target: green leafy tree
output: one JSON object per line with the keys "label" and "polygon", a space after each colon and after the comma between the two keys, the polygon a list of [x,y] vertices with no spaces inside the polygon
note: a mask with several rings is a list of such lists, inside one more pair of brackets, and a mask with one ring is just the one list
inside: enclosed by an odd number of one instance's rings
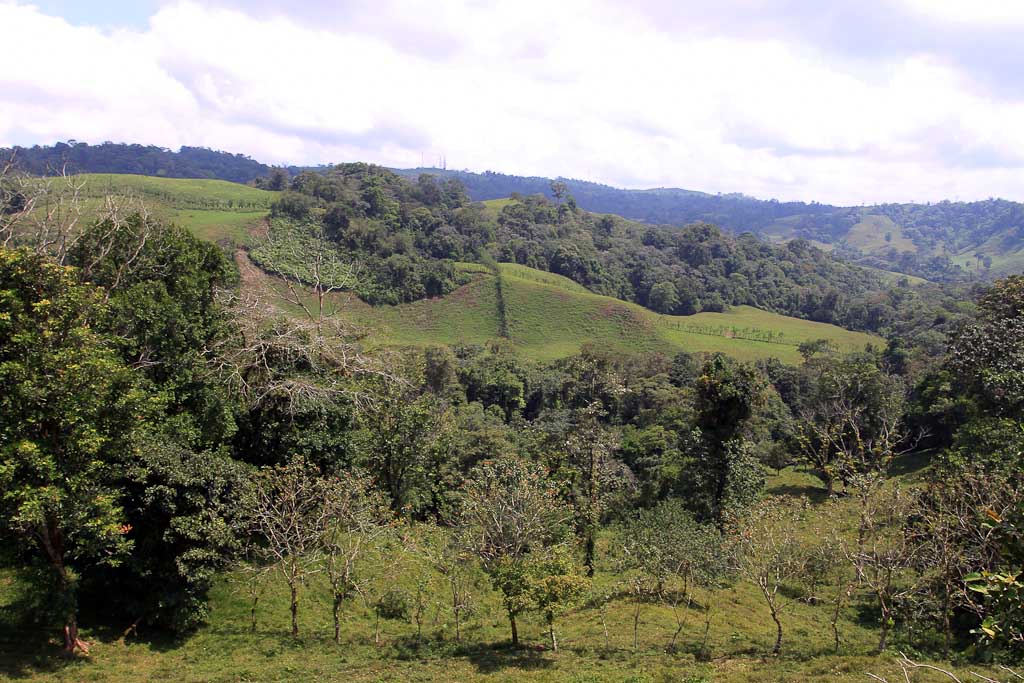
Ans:
{"label": "green leafy tree", "polygon": [[690,477],[696,484],[692,492],[701,499],[701,513],[721,526],[729,510],[740,509],[753,500],[763,484],[763,474],[744,431],[756,408],[763,403],[766,389],[764,378],[755,367],[718,355],[706,363],[696,383],[697,432],[688,439],[689,449],[694,459],[694,470]]}
{"label": "green leafy tree", "polygon": [[432,500],[431,477],[437,473],[433,471],[433,465],[442,465],[450,459],[447,453],[450,442],[441,404],[433,394],[412,395],[401,385],[390,383],[384,386],[383,395],[365,407],[360,414],[360,428],[353,438],[356,462],[370,473],[388,494],[393,511],[415,514],[429,511]]}
{"label": "green leafy tree", "polygon": [[537,565],[550,559],[553,549],[565,540],[566,524],[572,515],[559,499],[556,488],[547,478],[544,470],[533,464],[514,458],[503,459],[483,463],[473,470],[463,489],[463,499],[458,522],[464,546],[480,560],[494,587],[501,592],[503,605],[508,616],[513,646],[519,643],[517,617],[531,606],[531,581]]}
{"label": "green leafy tree", "polygon": [[651,287],[648,297],[648,304],[650,308],[657,312],[666,314],[674,312],[680,306],[680,299],[675,286],[672,282],[660,282]]}
{"label": "green leafy tree", "polygon": [[82,568],[98,564],[116,564],[124,560],[131,547],[121,496],[112,483],[118,458],[136,448],[136,430],[151,414],[153,402],[138,386],[137,378],[121,360],[112,341],[96,331],[96,319],[106,311],[101,290],[77,284],[73,270],[55,265],[29,252],[0,250],[0,483],[3,524],[19,536],[49,570],[53,596],[63,624],[64,650],[69,654],[89,648],[79,637],[77,619],[77,591]]}
{"label": "green leafy tree", "polygon": [[558,615],[578,604],[586,594],[590,584],[589,580],[581,574],[568,548],[562,546],[547,559],[536,564],[533,568],[529,591],[534,606],[542,615],[548,627],[549,644],[553,652],[558,651],[558,641],[555,628],[555,620]]}

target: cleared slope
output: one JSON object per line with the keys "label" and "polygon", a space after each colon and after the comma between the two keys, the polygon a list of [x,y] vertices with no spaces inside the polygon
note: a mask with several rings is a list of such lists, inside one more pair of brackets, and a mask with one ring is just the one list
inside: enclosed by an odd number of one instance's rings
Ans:
{"label": "cleared slope", "polygon": [[[687,317],[659,315],[637,305],[586,291],[575,283],[555,275],[512,264],[500,264],[509,341],[525,357],[544,361],[573,355],[586,344],[621,352],[656,351],[722,352],[744,360],[776,358],[791,364],[799,361],[798,345],[805,341],[827,339],[843,350],[863,349],[867,344],[883,345],[880,338],[826,324],[806,321],[742,306],[725,313],[703,313]],[[445,297],[395,306],[371,307],[348,295],[338,302],[340,313],[366,328],[370,344],[409,346],[468,343],[484,344],[501,337],[496,277],[478,272],[477,279]]]}
{"label": "cleared slope", "polygon": [[94,216],[102,209],[103,199],[109,195],[139,197],[157,217],[185,227],[201,238],[213,241],[227,241],[239,245],[251,243],[250,231],[268,216],[270,205],[278,193],[220,180],[179,179],[123,174],[83,174],[72,178],[76,182],[82,182],[83,212],[87,218]]}

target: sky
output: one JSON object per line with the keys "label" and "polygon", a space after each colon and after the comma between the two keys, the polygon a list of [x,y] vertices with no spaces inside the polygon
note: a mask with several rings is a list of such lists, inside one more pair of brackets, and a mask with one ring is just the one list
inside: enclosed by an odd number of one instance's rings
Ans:
{"label": "sky", "polygon": [[1024,201],[1024,2],[1017,0],[634,0],[628,2],[441,0],[102,0],[0,0],[6,58],[0,62],[0,146],[46,144],[64,140],[202,146],[246,154],[265,163],[305,165],[359,160],[406,168],[446,161],[448,168],[585,179],[622,187],[669,187],[838,204],[1004,198]]}

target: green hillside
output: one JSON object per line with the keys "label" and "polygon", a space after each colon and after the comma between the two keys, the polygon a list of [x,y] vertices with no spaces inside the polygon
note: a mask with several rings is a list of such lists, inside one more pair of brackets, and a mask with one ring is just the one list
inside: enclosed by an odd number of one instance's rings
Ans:
{"label": "green hillside", "polygon": [[191,230],[199,237],[212,241],[228,241],[242,246],[251,242],[250,229],[265,218],[277,193],[221,180],[165,178],[125,174],[82,174],[73,178],[73,182],[82,182],[83,209],[86,216],[93,216],[102,209],[102,202],[106,196],[132,196],[141,198],[149,209],[159,218],[176,223]]}
{"label": "green hillside", "polygon": [[[575,354],[586,343],[618,352],[656,351],[723,352],[740,359],[753,360],[773,357],[791,363],[799,362],[798,344],[805,341],[827,339],[843,350],[863,349],[867,344],[883,345],[881,338],[825,324],[802,320],[739,305],[727,313],[702,313],[688,317],[660,315],[635,304],[595,294],[566,278],[514,264],[500,264],[506,320],[511,343],[523,356],[537,360],[550,360]],[[479,273],[478,278],[445,297],[396,306],[371,307],[348,295],[340,306],[345,315],[368,329],[371,343],[387,345],[424,346],[436,344],[485,343],[500,336],[497,278]]]}
{"label": "green hillside", "polygon": [[918,251],[916,245],[902,234],[901,228],[890,217],[879,215],[866,215],[857,223],[851,227],[842,240],[846,244],[868,254],[891,251],[898,252],[913,252]]}
{"label": "green hillside", "polygon": [[[784,656],[766,657],[774,635],[762,597],[754,584],[739,580],[718,593],[695,589],[691,600],[674,609],[658,599],[641,605],[636,649],[632,646],[635,603],[625,591],[609,552],[610,534],[599,539],[600,555],[591,598],[558,618],[561,650],[554,654],[546,646],[546,626],[539,614],[527,613],[519,618],[523,649],[507,647],[507,625],[498,594],[478,567],[472,570],[473,607],[462,627],[462,642],[456,642],[451,617],[445,613],[446,578],[426,569],[418,557],[396,550],[366,562],[381,569],[372,589],[384,584],[413,596],[425,589],[426,608],[420,633],[412,617],[376,620],[372,605],[359,599],[344,604],[340,646],[331,641],[331,600],[324,573],[317,573],[302,587],[298,638],[289,637],[288,589],[278,580],[270,580],[258,603],[256,630],[250,632],[251,606],[245,573],[229,572],[217,579],[212,595],[209,623],[181,642],[120,637],[114,630],[86,629],[92,648],[90,658],[61,661],[37,631],[27,641],[14,618],[26,588],[15,572],[0,569],[0,675],[34,683],[83,680],[117,683],[147,681],[426,681],[457,678],[463,681],[613,683],[789,681],[799,683],[827,680],[866,681],[866,671],[893,676],[898,671],[890,654],[875,654],[876,634],[854,605],[839,612],[840,654],[835,654],[830,623],[834,608],[827,597],[815,602],[794,598],[783,614],[787,638]],[[809,495],[805,534],[817,533],[825,506],[819,480],[801,469],[787,468],[766,481],[766,492],[794,499]],[[851,517],[855,514],[853,499],[846,498],[832,512]],[[429,524],[413,528],[422,543],[437,532]],[[917,473],[900,478],[912,486]],[[710,656],[697,656],[703,641]],[[606,608],[593,602],[607,594]]]}
{"label": "green hillside", "polygon": [[[501,264],[504,312],[510,343],[527,358],[544,361],[573,355],[586,343],[614,351],[723,352],[741,359],[778,358],[786,362],[798,362],[798,343],[827,338],[844,350],[882,344],[880,338],[738,305],[727,313],[701,313],[687,317],[660,315],[633,303],[595,294],[568,278],[516,264]],[[85,174],[74,178],[81,181],[86,215],[100,211],[102,199],[110,195],[140,197],[157,217],[182,225],[204,239],[244,246],[252,243],[254,230],[266,216],[276,193],[225,181],[163,178],[122,174]],[[483,265],[466,263],[459,266],[462,271],[476,273],[475,280],[444,297],[395,306],[371,307],[353,296],[345,296],[341,309],[354,321],[368,329],[370,343],[383,345],[422,346],[437,344],[484,343],[500,337],[499,304],[496,280]],[[510,200],[494,200],[489,208],[498,210]]]}

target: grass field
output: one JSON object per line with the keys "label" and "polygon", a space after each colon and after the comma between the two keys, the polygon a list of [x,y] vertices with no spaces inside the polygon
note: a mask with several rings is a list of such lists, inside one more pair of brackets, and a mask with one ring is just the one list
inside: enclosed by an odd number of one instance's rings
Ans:
{"label": "grass field", "polygon": [[911,240],[903,236],[900,227],[887,216],[873,215],[863,216],[861,221],[851,227],[842,240],[850,246],[856,248],[867,254],[890,251],[903,252],[917,252],[917,247]]}
{"label": "grass field", "polygon": [[[882,345],[880,338],[821,323],[810,322],[742,306],[725,313],[702,313],[687,317],[659,315],[638,305],[591,293],[569,279],[513,264],[501,264],[506,319],[511,343],[523,356],[543,362],[572,355],[587,343],[606,349],[626,352],[657,351],[723,352],[744,360],[774,357],[790,363],[799,362],[798,343],[827,338],[844,351],[862,349],[868,344]],[[480,273],[476,280],[445,297],[396,306],[371,307],[348,295],[338,300],[340,312],[368,330],[371,344],[407,346],[466,343],[482,344],[499,337],[498,299],[494,277]]]}
{"label": "grass field", "polygon": [[[895,674],[892,655],[874,655],[877,636],[871,617],[855,605],[843,611],[839,622],[842,644],[838,655],[833,650],[830,627],[831,607],[825,600],[812,605],[798,589],[788,592],[783,617],[786,638],[782,657],[767,657],[774,635],[761,595],[752,584],[740,582],[712,593],[695,592],[693,603],[674,610],[663,604],[641,604],[638,648],[632,646],[633,603],[626,595],[606,551],[610,537],[603,536],[592,596],[612,596],[604,611],[598,602],[586,602],[558,620],[561,650],[554,654],[545,647],[544,624],[535,614],[521,618],[522,649],[509,649],[506,619],[497,596],[480,572],[473,579],[474,610],[465,623],[463,642],[456,642],[442,577],[424,568],[414,557],[395,548],[384,558],[370,558],[363,570],[375,578],[370,590],[399,586],[411,593],[422,580],[425,598],[421,638],[410,620],[382,620],[380,644],[374,642],[374,616],[366,601],[345,603],[340,647],[331,641],[330,602],[322,575],[315,575],[300,597],[300,638],[288,636],[288,600],[282,581],[274,580],[259,603],[257,632],[250,633],[248,597],[240,574],[221,576],[213,590],[210,622],[193,635],[180,641],[121,636],[126,624],[98,625],[83,618],[84,636],[93,643],[91,657],[68,662],[59,656],[52,629],[24,625],[23,586],[11,570],[0,571],[0,676],[1,680],[124,683],[140,681],[209,682],[278,681],[424,681],[574,683],[700,683],[864,681],[868,672]],[[820,501],[824,494],[817,479],[791,467],[768,479],[768,493]],[[704,636],[706,603],[712,606],[706,656],[697,656]],[[408,534],[422,540],[435,534],[431,527],[417,527]],[[806,532],[812,534],[820,502],[813,502]],[[681,626],[674,650],[667,649],[677,628]],[[893,649],[908,646],[899,633]],[[941,681],[923,675],[914,681]]]}
{"label": "grass field", "polygon": [[215,180],[163,178],[125,174],[84,174],[74,177],[73,182],[83,182],[81,193],[83,215],[87,220],[93,218],[101,211],[106,196],[130,196],[140,198],[156,217],[185,227],[201,238],[214,242],[225,241],[237,245],[248,245],[252,241],[251,230],[265,219],[277,193],[225,181]]}
{"label": "grass field", "polygon": [[[953,261],[970,272],[976,272],[986,276],[1002,276],[1024,272],[1024,243],[1014,236],[1003,234],[999,234],[978,245],[973,246],[952,257]],[[979,253],[991,259],[990,269],[982,269],[975,255]]]}

